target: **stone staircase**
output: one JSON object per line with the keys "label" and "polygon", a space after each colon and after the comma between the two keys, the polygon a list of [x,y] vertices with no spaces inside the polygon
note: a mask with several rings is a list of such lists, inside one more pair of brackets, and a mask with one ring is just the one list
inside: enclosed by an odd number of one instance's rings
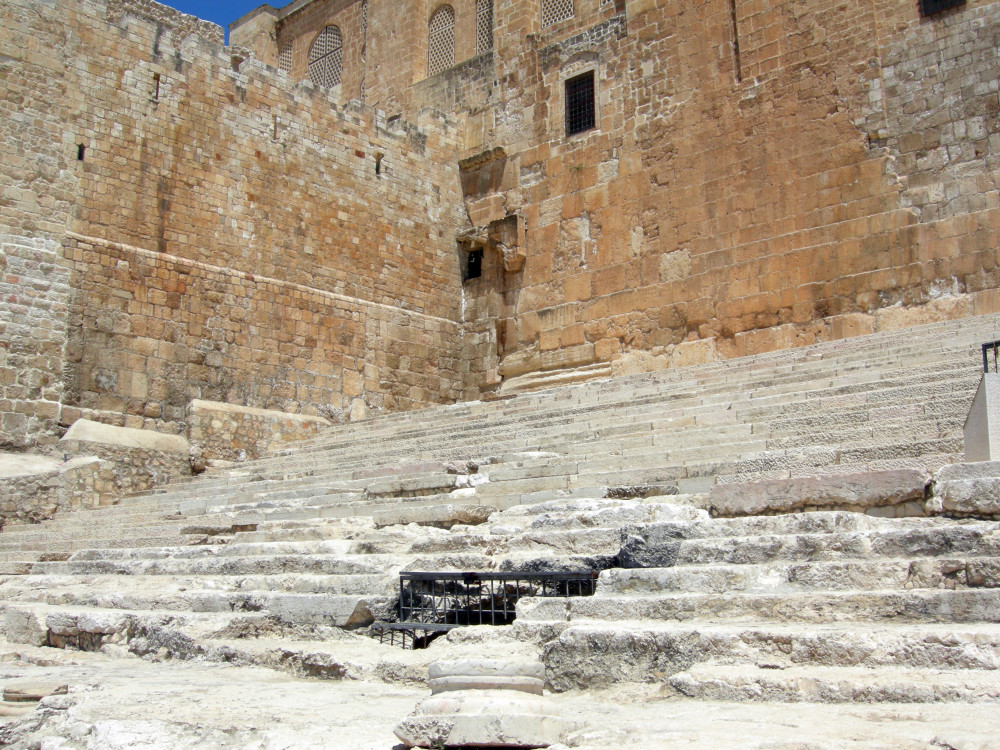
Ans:
{"label": "stone staircase", "polygon": [[[0,629],[8,642],[272,667],[299,675],[419,683],[441,652],[475,654],[497,648],[542,655],[550,687],[562,691],[651,682],[698,700],[860,702],[1000,701],[1000,501],[990,500],[1000,465],[948,468],[931,484],[931,473],[963,459],[962,427],[981,369],[978,342],[993,338],[1000,316],[989,316],[729,361],[375,418],[337,427],[293,449],[128,499],[120,505],[68,514],[38,525],[7,524],[0,534]],[[521,599],[513,627],[454,631],[423,653],[382,646],[364,634],[373,621],[394,619],[399,571],[528,571],[601,569],[597,595],[578,599]],[[791,477],[820,476],[836,485],[842,475],[862,473],[876,486],[888,476],[906,479],[918,499],[899,506],[876,497],[861,504],[804,497],[789,506],[774,495]],[[736,506],[719,505],[722,488],[732,497],[772,497],[748,516]],[[947,498],[959,490],[987,497],[964,511]],[[781,514],[790,506],[821,510]]]}
{"label": "stone staircase", "polygon": [[947,519],[888,519],[841,512],[814,513],[654,524],[629,529],[623,553],[627,565],[630,549],[652,567],[604,570],[596,597],[564,601],[528,600],[518,604],[518,627],[543,634],[547,677],[556,689],[605,687],[615,682],[665,682],[683,695],[701,699],[836,702],[1000,701],[1000,525],[993,521],[958,521]]}

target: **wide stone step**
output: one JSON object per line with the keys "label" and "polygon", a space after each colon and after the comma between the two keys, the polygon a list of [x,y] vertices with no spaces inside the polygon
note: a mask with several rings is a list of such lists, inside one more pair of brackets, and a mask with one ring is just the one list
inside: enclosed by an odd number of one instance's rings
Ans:
{"label": "wide stone step", "polygon": [[676,674],[670,678],[670,685],[685,696],[701,700],[724,701],[753,701],[831,703],[937,703],[941,702],[986,703],[1000,703],[1000,682],[996,671],[983,670],[955,672],[898,668],[795,667],[775,669],[749,665],[727,666],[700,665],[688,671]]}
{"label": "wide stone step", "polygon": [[32,601],[42,597],[85,594],[90,596],[113,597],[140,595],[174,596],[193,591],[227,593],[266,592],[350,595],[377,593],[392,593],[398,590],[398,578],[389,574],[329,575],[296,573],[292,574],[217,576],[167,575],[155,576],[131,575],[35,575],[2,580],[4,598],[21,601]]}
{"label": "wide stone step", "polygon": [[[759,622],[745,623],[725,623],[697,620],[686,623],[576,623],[557,631],[543,647],[547,678],[556,690],[605,687],[618,682],[659,682],[703,664],[785,669],[806,666],[863,668],[872,669],[887,667],[935,670],[986,670],[996,678],[1000,672],[1000,625],[979,623],[931,623],[895,625],[873,622],[844,622],[809,625]],[[533,623],[517,622],[513,628],[531,630]]]}
{"label": "wide stone step", "polygon": [[551,530],[543,529],[529,530],[507,537],[489,534],[455,534],[417,541],[411,547],[412,553],[434,553],[439,552],[491,550],[498,552],[516,553],[527,552],[534,553],[608,555],[616,555],[620,548],[620,534],[617,528],[596,528],[598,529]]}
{"label": "wide stone step", "polygon": [[787,622],[816,623],[843,621],[946,622],[962,623],[977,622],[1000,623],[1000,589],[930,590],[784,593],[673,594],[589,597],[575,598],[559,601],[540,599],[521,599],[517,606],[517,618],[526,620],[559,622],[652,620],[685,621],[700,619],[730,620],[748,618]]}
{"label": "wide stone step", "polygon": [[597,596],[665,592],[701,593],[802,591],[807,590],[858,590],[973,587],[1000,588],[1000,560],[994,557],[949,558],[924,560],[899,559],[895,560],[811,562],[789,564],[680,566],[669,568],[635,569],[612,569],[601,572]]}
{"label": "wide stone step", "polygon": [[385,619],[391,616],[396,597],[383,591],[358,594],[311,593],[258,591],[232,592],[208,590],[168,591],[113,591],[104,592],[65,588],[41,592],[36,599],[11,599],[8,603],[38,602],[53,606],[67,606],[113,610],[172,612],[176,611],[228,613],[251,612],[268,614],[288,624],[319,624],[337,627],[363,626],[374,618]]}
{"label": "wide stone step", "polygon": [[684,539],[685,529],[672,530],[665,525],[643,530],[625,540],[623,559],[625,567],[670,567],[676,565],[706,565],[723,563],[737,565],[776,562],[890,559],[907,557],[982,556],[1000,555],[1000,533],[995,524],[973,526],[946,525],[878,530],[864,532],[783,534],[736,537]]}
{"label": "wide stone step", "polygon": [[33,564],[32,573],[51,575],[267,575],[287,573],[309,573],[327,575],[382,575],[402,568],[434,570],[490,570],[493,562],[487,555],[474,553],[451,553],[447,555],[361,555],[318,554],[239,556],[175,559],[168,556],[160,559],[117,559],[71,560],[63,562],[41,562]]}

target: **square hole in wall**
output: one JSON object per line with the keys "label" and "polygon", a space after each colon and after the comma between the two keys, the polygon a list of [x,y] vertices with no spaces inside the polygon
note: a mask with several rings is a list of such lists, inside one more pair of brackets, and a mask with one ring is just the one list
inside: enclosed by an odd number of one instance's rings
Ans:
{"label": "square hole in wall", "polygon": [[920,10],[921,16],[927,16],[935,14],[948,9],[961,6],[965,4],[966,0],[920,0]]}
{"label": "square hole in wall", "polygon": [[483,252],[483,248],[473,248],[465,251],[462,267],[462,280],[465,282],[482,276]]}

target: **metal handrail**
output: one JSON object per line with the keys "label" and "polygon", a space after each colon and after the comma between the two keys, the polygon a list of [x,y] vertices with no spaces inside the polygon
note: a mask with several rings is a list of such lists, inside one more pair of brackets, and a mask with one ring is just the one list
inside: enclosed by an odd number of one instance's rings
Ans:
{"label": "metal handrail", "polygon": [[993,372],[1000,372],[1000,360],[1000,340],[995,341],[982,344],[983,368],[984,373],[990,373],[989,362],[989,352],[992,351],[993,355]]}

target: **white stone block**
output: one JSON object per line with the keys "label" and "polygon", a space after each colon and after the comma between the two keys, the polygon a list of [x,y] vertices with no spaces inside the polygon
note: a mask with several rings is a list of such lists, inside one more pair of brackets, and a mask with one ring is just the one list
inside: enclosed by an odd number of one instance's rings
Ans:
{"label": "white stone block", "polygon": [[966,460],[971,462],[1000,460],[1000,373],[984,373],[976,393],[964,426],[965,454]]}

